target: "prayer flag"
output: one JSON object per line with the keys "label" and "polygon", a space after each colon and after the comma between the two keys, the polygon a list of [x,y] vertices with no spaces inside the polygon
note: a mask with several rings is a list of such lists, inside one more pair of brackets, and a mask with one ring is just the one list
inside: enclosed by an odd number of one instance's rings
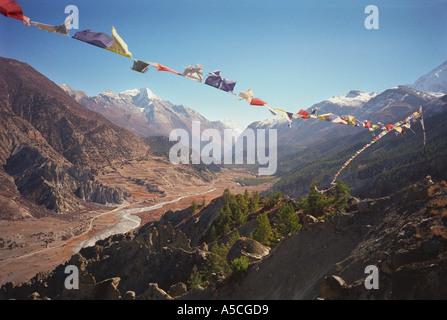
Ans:
{"label": "prayer flag", "polygon": [[147,67],[151,64],[146,62],[138,60],[134,60],[134,61],[133,65],[132,70],[139,72],[144,73],[147,71]]}
{"label": "prayer flag", "polygon": [[40,23],[32,21],[29,23],[35,26],[40,30],[44,30],[51,33],[56,33],[61,34],[67,36],[69,36],[69,26],[73,19],[73,15],[69,15],[71,16],[68,16],[63,24],[59,26],[54,26]]}
{"label": "prayer flag", "polygon": [[132,58],[132,53],[128,50],[128,46],[127,45],[124,41],[119,35],[114,27],[112,25],[112,36],[115,41],[114,42],[111,46],[106,49],[108,50],[127,57]]}
{"label": "prayer flag", "polygon": [[156,66],[159,72],[160,71],[166,71],[171,72],[178,75],[182,75],[180,73],[172,69],[162,65],[158,63]]}
{"label": "prayer flag", "polygon": [[216,88],[220,88],[222,81],[221,72],[219,69],[218,71],[210,72],[206,80],[205,79],[205,84],[209,85]]}
{"label": "prayer flag", "polygon": [[223,78],[222,81],[221,90],[228,92],[234,93],[233,92],[234,88],[236,84],[236,82],[230,80],[225,78]]}
{"label": "prayer flag", "polygon": [[104,49],[110,47],[115,41],[113,38],[104,33],[102,33],[92,32],[89,28],[88,30],[80,31],[76,33],[73,37],[75,39],[94,45]]}
{"label": "prayer flag", "polygon": [[252,89],[249,89],[243,92],[240,92],[239,95],[240,98],[247,101],[247,102],[251,103],[252,100],[254,95]]}
{"label": "prayer flag", "polygon": [[194,80],[200,82],[204,81],[203,80],[203,66],[198,64],[199,65],[194,66],[190,66],[186,68],[182,74],[183,77]]}
{"label": "prayer flag", "polygon": [[15,19],[23,21],[25,25],[30,26],[30,23],[29,18],[23,15],[23,12],[19,4],[15,1],[4,0],[0,0],[0,14],[1,14],[7,17],[15,18]]}
{"label": "prayer flag", "polygon": [[258,98],[253,98],[250,103],[250,105],[263,106],[267,103]]}

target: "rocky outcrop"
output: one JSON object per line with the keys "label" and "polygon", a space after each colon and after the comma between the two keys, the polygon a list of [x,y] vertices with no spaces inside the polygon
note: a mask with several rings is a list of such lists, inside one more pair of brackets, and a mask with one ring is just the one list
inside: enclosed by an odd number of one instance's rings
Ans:
{"label": "rocky outcrop", "polygon": [[119,283],[122,280],[118,277],[114,277],[116,278],[107,279],[95,285],[94,290],[93,288],[92,299],[95,300],[116,300],[121,299],[121,294],[117,287],[118,287]]}
{"label": "rocky outcrop", "polygon": [[180,282],[171,286],[168,292],[169,295],[174,298],[180,297],[188,292],[187,286],[184,283]]}
{"label": "rocky outcrop", "polygon": [[[447,189],[445,184],[434,184],[428,176],[418,183],[414,184],[409,187],[386,198],[370,200],[369,207],[375,207],[374,212],[381,210],[386,212],[384,219],[375,225],[371,225],[367,237],[344,259],[340,261],[337,273],[323,280],[327,289],[320,291],[326,299],[406,299],[410,300],[429,299],[447,299],[446,279],[447,269],[446,253],[447,249]],[[363,272],[366,265],[375,265],[378,269],[379,279],[379,289],[366,290],[364,283],[367,275]],[[329,285],[328,279],[336,276],[343,280],[343,294],[333,295],[333,291],[340,292],[335,285]]]}
{"label": "rocky outcrop", "polygon": [[4,167],[6,172],[13,177],[18,190],[27,199],[33,201],[39,205],[43,205],[48,209],[61,213],[73,210],[79,205],[79,200],[89,201],[100,204],[113,203],[120,204],[125,198],[125,194],[121,189],[104,185],[94,179],[93,175],[87,170],[70,164],[66,162],[62,163],[54,161],[46,157],[38,150],[28,146],[24,146],[19,148],[8,158]]}
{"label": "rocky outcrop", "polygon": [[137,297],[136,300],[172,300],[172,297],[168,295],[165,291],[159,288],[157,283],[150,283],[148,286],[147,290]]}
{"label": "rocky outcrop", "polygon": [[[285,238],[261,261],[253,263],[248,269],[246,274],[237,285],[225,282],[213,289],[187,294],[192,299],[342,299],[352,300],[363,299],[447,299],[447,262],[446,258],[447,246],[447,183],[435,184],[428,178],[386,197],[354,201],[346,213],[336,215],[327,221],[307,221],[301,230]],[[379,289],[367,289],[364,284],[369,274],[364,271],[369,265],[377,267],[379,275]]]}
{"label": "rocky outcrop", "polygon": [[230,249],[228,253],[226,258],[228,263],[231,264],[232,261],[243,256],[248,258],[250,262],[258,261],[263,259],[264,257],[268,255],[270,251],[269,247],[263,245],[257,241],[246,237],[242,237],[236,241]]}
{"label": "rocky outcrop", "polygon": [[189,208],[175,212],[169,211],[165,213],[160,221],[162,223],[167,223],[171,224],[184,233],[191,241],[191,246],[199,246],[203,241],[203,237],[205,236],[208,229],[212,223],[217,217],[222,208],[221,202],[219,198],[213,200],[201,211],[194,215],[191,213]]}
{"label": "rocky outcrop", "polygon": [[[177,231],[170,225],[162,225],[150,224],[139,230],[122,235],[116,235],[97,242],[95,246],[82,249],[65,264],[58,267],[50,273],[37,275],[27,283],[16,285],[9,283],[2,287],[0,291],[0,300],[13,298],[24,299],[34,292],[38,292],[40,296],[52,299],[131,299],[132,295],[136,299],[173,299],[167,292],[177,295],[181,295],[183,290],[180,283],[187,283],[195,265],[200,267],[206,262],[207,252],[197,248],[191,248],[189,240],[181,231]],[[79,290],[69,290],[64,287],[64,281],[67,276],[64,272],[67,265],[77,266],[79,273]],[[128,294],[124,298],[122,293],[133,292]]]}

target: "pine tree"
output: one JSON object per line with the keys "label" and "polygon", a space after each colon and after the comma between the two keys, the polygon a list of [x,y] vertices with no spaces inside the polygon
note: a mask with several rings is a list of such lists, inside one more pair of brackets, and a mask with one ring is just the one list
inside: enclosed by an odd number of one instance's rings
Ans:
{"label": "pine tree", "polygon": [[275,221],[275,229],[279,237],[283,237],[290,233],[296,232],[296,231],[300,230],[301,226],[298,215],[296,214],[294,209],[292,205],[288,204],[283,204],[280,208]]}
{"label": "pine tree", "polygon": [[249,208],[249,212],[253,212],[257,211],[259,207],[260,197],[258,192],[257,191],[253,191],[251,201],[250,199]]}
{"label": "pine tree", "polygon": [[194,201],[196,200],[193,200],[190,207],[190,211],[191,213],[195,213],[198,209],[198,206],[196,202]]}
{"label": "pine tree", "polygon": [[209,229],[207,239],[208,237],[208,242],[214,242],[217,238],[217,232],[214,224],[212,224]]}
{"label": "pine tree", "polygon": [[234,205],[232,206],[231,217],[231,229],[237,228],[246,222],[246,216],[238,205]]}
{"label": "pine tree", "polygon": [[332,200],[327,198],[326,194],[321,194],[316,191],[317,181],[316,181],[310,186],[309,193],[306,197],[301,200],[300,205],[301,209],[307,214],[309,214],[315,217],[319,217],[325,214],[325,210],[331,205]]}
{"label": "pine tree", "polygon": [[236,200],[239,207],[243,214],[246,215],[248,212],[248,207],[249,201],[246,200],[245,195],[238,194],[236,197]]}
{"label": "pine tree", "polygon": [[249,193],[247,189],[245,189],[244,196],[246,202],[249,203],[251,198]]}
{"label": "pine tree", "polygon": [[266,213],[263,213],[258,216],[256,223],[256,228],[254,233],[253,234],[253,239],[263,244],[266,244],[271,240],[272,236],[272,228],[269,220]]}

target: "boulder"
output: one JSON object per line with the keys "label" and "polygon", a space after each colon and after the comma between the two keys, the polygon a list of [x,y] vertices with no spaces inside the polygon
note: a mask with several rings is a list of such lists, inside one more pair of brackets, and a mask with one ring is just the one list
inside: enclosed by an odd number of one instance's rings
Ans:
{"label": "boulder", "polygon": [[270,248],[261,244],[259,242],[249,238],[243,237],[236,241],[230,249],[228,253],[226,258],[228,263],[231,263],[233,260],[246,255],[250,262],[257,261],[262,259],[269,254]]}
{"label": "boulder", "polygon": [[178,282],[170,287],[168,294],[172,297],[175,298],[179,297],[187,293],[188,292],[187,287],[183,282]]}
{"label": "boulder", "polygon": [[172,300],[172,297],[159,287],[157,283],[150,283],[148,286],[147,290],[136,298],[138,300]]}
{"label": "boulder", "polygon": [[349,288],[345,281],[340,277],[333,275],[324,277],[320,283],[319,287],[321,292],[326,299],[331,300],[343,300],[348,298]]}
{"label": "boulder", "polygon": [[117,300],[121,298],[121,296],[120,292],[117,288],[121,279],[122,278],[117,277],[113,278],[107,279],[99,283],[94,287],[93,294],[92,296],[93,300]]}
{"label": "boulder", "polygon": [[134,300],[136,299],[136,295],[134,291],[127,291],[124,296],[123,299],[126,300]]}
{"label": "boulder", "polygon": [[42,300],[42,299],[39,293],[37,292],[35,292],[31,294],[26,298],[29,300]]}

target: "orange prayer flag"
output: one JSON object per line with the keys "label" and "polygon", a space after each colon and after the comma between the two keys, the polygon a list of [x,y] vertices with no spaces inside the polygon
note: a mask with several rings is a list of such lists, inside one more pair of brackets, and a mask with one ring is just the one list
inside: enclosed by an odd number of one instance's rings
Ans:
{"label": "orange prayer flag", "polygon": [[267,103],[263,101],[262,100],[257,98],[253,98],[250,103],[250,105],[263,106]]}
{"label": "orange prayer flag", "polygon": [[180,75],[182,74],[172,69],[162,65],[158,63],[157,66],[158,71],[166,71],[171,72],[178,75]]}

